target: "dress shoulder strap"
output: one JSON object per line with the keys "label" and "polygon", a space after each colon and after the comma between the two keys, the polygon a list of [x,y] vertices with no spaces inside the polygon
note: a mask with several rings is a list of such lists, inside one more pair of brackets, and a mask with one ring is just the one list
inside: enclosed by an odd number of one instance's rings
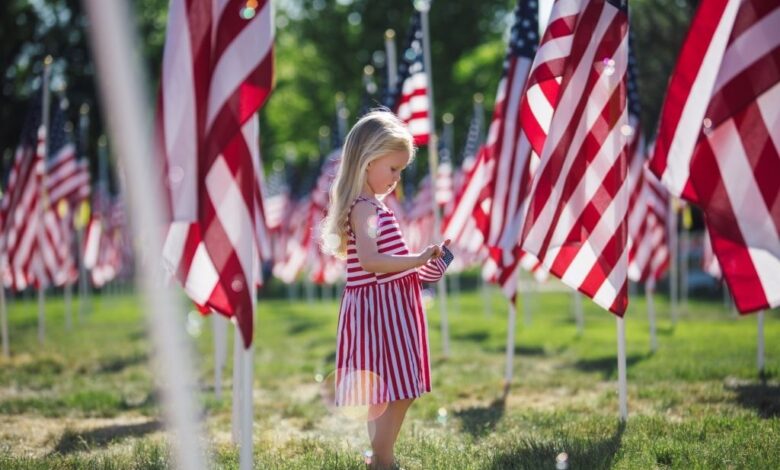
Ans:
{"label": "dress shoulder strap", "polygon": [[384,211],[388,210],[387,209],[376,202],[363,196],[358,196],[353,203],[353,204],[352,208],[358,201],[364,201],[369,203],[374,206],[377,210]]}

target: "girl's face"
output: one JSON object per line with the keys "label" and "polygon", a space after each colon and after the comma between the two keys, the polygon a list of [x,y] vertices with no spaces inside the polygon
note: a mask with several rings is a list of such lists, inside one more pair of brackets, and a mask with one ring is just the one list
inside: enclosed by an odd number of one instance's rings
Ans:
{"label": "girl's face", "polygon": [[376,195],[386,195],[393,191],[401,178],[401,172],[407,165],[409,161],[409,153],[404,150],[389,153],[370,162],[367,169],[367,176],[364,190]]}

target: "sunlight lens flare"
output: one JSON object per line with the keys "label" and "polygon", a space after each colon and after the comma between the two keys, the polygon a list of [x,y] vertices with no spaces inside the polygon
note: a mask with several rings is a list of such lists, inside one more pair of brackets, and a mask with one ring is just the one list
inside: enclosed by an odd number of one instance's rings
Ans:
{"label": "sunlight lens flare", "polygon": [[[320,384],[320,393],[323,401],[330,410],[341,416],[357,421],[373,421],[382,415],[387,410],[387,384],[379,375],[367,370],[339,369],[329,374]],[[370,406],[364,403],[384,401]]]}

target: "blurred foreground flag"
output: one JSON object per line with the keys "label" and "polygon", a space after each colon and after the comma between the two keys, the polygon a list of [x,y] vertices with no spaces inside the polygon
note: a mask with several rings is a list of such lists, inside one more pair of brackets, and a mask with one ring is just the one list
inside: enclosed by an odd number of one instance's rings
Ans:
{"label": "blurred foreground flag", "polygon": [[626,83],[628,56],[628,21],[626,0],[560,0],[554,4],[549,23],[532,66],[521,107],[522,127],[540,161],[534,176],[522,236],[522,249],[536,256],[548,270],[568,285],[586,294],[601,306],[622,317],[627,307],[627,229],[626,220],[628,202],[627,155],[632,133],[627,116]]}
{"label": "blurred foreground flag", "polygon": [[780,305],[780,167],[780,0],[703,0],[700,5],[687,36],[671,79],[663,109],[651,168],[674,195],[687,199],[702,208],[713,247],[738,309],[743,313]]}
{"label": "blurred foreground flag", "polygon": [[259,129],[257,113],[271,92],[273,73],[273,38],[271,0],[253,2],[229,0],[197,1],[171,0],[163,61],[158,116],[158,127],[166,169],[166,185],[169,190],[171,223],[164,249],[165,261],[181,282],[190,298],[204,311],[213,311],[236,319],[246,347],[252,342],[254,289],[259,280],[259,226],[265,226],[259,188]]}

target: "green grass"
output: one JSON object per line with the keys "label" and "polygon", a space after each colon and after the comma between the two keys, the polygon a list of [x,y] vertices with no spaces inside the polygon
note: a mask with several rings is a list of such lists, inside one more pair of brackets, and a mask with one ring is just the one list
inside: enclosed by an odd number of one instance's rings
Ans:
{"label": "green grass", "polygon": [[[656,296],[659,350],[651,354],[644,297],[632,299],[626,322],[630,420],[622,426],[617,418],[615,318],[585,299],[585,331],[579,335],[571,311],[572,295],[558,292],[536,293],[531,297],[532,315],[527,323],[520,301],[512,388],[508,396],[502,397],[507,307],[499,292],[491,290],[487,310],[481,292],[471,291],[449,299],[450,357],[442,357],[438,305],[428,307],[434,391],[412,405],[398,444],[398,458],[405,469],[519,469],[554,468],[557,455],[567,453],[568,468],[780,468],[780,313],[768,312],[765,326],[767,369],[761,377],[756,370],[756,316],[736,317],[718,301],[692,300],[673,326],[665,297]],[[35,301],[14,300],[9,309],[12,358],[0,361],[0,469],[99,468],[170,468],[168,436],[161,428],[157,392],[149,364],[151,345],[145,333],[145,318],[134,295],[95,297],[91,311],[66,331],[63,300],[53,297],[46,304],[46,343],[38,345]],[[338,414],[324,402],[316,375],[327,376],[333,370],[338,301],[292,302],[278,298],[260,301],[255,332],[255,467],[265,469],[363,469],[362,453],[368,446],[364,424]],[[199,381],[198,390],[212,464],[217,468],[237,468],[239,455],[230,442],[230,364],[224,372],[224,395],[219,401],[211,389],[214,368],[210,320],[206,318],[194,342]]]}

